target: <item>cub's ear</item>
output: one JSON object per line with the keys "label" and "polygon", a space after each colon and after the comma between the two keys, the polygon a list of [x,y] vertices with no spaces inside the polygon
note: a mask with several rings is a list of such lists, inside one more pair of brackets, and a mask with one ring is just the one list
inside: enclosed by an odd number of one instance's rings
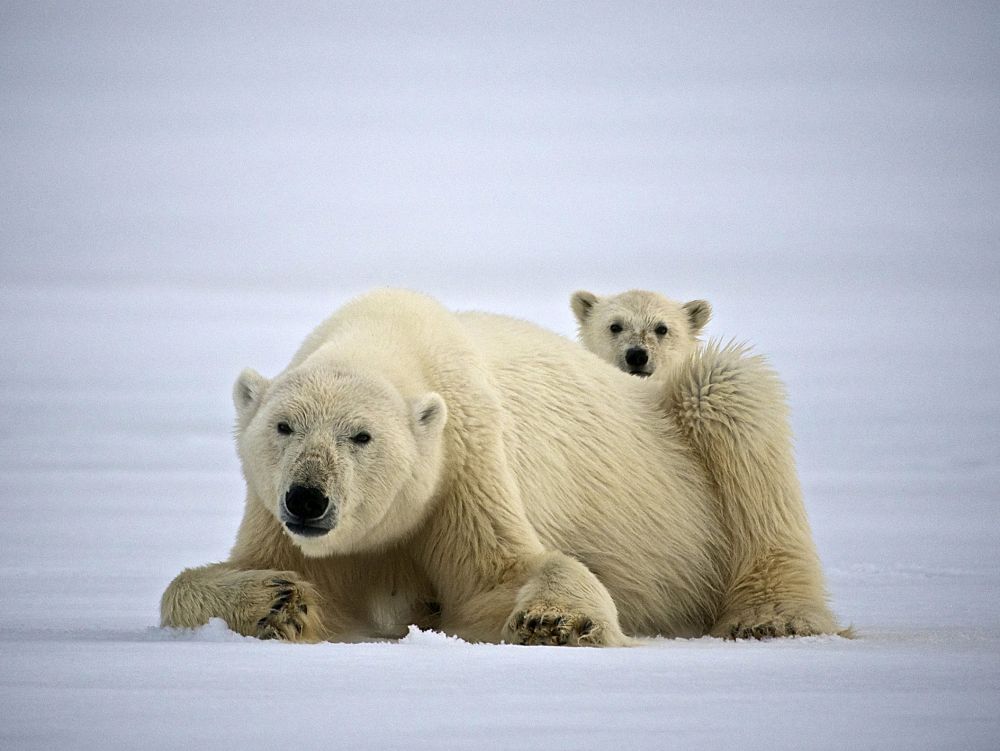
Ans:
{"label": "cub's ear", "polygon": [[418,434],[428,436],[435,436],[441,433],[447,420],[447,407],[442,397],[434,392],[430,392],[415,398],[411,402],[411,408],[415,429]]}
{"label": "cub's ear", "polygon": [[571,297],[571,307],[576,317],[578,324],[582,326],[592,311],[593,306],[599,301],[598,297],[592,293],[585,291],[576,291]]}
{"label": "cub's ear", "polygon": [[705,300],[693,300],[686,303],[682,306],[686,313],[690,322],[692,335],[698,335],[710,319],[712,312],[712,308],[709,302]]}
{"label": "cub's ear", "polygon": [[261,398],[271,382],[253,369],[247,368],[240,373],[233,387],[233,398],[239,423],[244,426],[255,413],[260,403]]}

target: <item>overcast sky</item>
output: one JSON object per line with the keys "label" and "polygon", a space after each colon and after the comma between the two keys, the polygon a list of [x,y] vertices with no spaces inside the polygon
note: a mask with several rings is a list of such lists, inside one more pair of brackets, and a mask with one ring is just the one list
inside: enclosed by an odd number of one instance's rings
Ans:
{"label": "overcast sky", "polygon": [[363,287],[378,283],[456,289],[474,284],[514,290],[535,282],[571,290],[577,286],[645,286],[668,290],[710,278],[730,286],[756,273],[772,278],[792,266],[830,282],[928,283],[987,289],[1000,284],[1000,44],[1000,10],[996,3],[444,3],[22,3],[0,6],[0,226],[3,230],[0,271],[5,283],[51,281],[110,283]]}

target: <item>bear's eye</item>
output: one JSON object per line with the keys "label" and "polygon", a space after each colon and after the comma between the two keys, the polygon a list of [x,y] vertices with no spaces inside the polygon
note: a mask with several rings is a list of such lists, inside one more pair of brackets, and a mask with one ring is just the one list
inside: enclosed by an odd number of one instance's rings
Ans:
{"label": "bear's eye", "polygon": [[282,435],[291,435],[293,431],[292,427],[286,422],[282,421],[282,422],[277,423],[276,428],[277,432]]}
{"label": "bear's eye", "polygon": [[619,323],[614,323],[610,325],[609,329],[612,334],[617,334],[622,332],[623,328]]}
{"label": "bear's eye", "polygon": [[656,334],[661,337],[666,335],[668,331],[668,327],[663,324],[659,324],[655,329]]}
{"label": "bear's eye", "polygon": [[360,445],[366,444],[370,442],[372,437],[367,431],[361,431],[356,434],[352,436],[350,440],[354,443]]}

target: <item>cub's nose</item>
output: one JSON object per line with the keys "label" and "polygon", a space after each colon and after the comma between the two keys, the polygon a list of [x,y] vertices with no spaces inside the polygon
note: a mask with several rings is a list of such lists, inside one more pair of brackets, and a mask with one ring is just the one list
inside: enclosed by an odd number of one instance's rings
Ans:
{"label": "cub's nose", "polygon": [[286,494],[284,500],[285,507],[289,514],[302,521],[314,520],[323,516],[329,505],[329,500],[321,490],[313,487],[293,485]]}
{"label": "cub's nose", "polygon": [[638,347],[634,347],[627,350],[625,357],[626,363],[631,367],[643,367],[648,361],[648,353],[644,348]]}

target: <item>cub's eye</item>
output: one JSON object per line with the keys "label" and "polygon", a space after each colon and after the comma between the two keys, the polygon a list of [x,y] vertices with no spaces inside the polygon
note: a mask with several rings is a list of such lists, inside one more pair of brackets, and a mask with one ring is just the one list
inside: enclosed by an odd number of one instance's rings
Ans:
{"label": "cub's eye", "polygon": [[371,436],[367,431],[362,431],[352,436],[350,440],[354,443],[360,445],[366,444],[371,441]]}
{"label": "cub's eye", "polygon": [[655,329],[656,334],[661,337],[666,335],[668,331],[668,327],[663,324],[659,324]]}
{"label": "cub's eye", "polygon": [[279,434],[284,435],[292,435],[293,431],[292,427],[286,422],[281,422],[277,423],[276,429]]}
{"label": "cub's eye", "polygon": [[608,328],[612,334],[617,334],[622,332],[623,328],[619,323],[614,323]]}

